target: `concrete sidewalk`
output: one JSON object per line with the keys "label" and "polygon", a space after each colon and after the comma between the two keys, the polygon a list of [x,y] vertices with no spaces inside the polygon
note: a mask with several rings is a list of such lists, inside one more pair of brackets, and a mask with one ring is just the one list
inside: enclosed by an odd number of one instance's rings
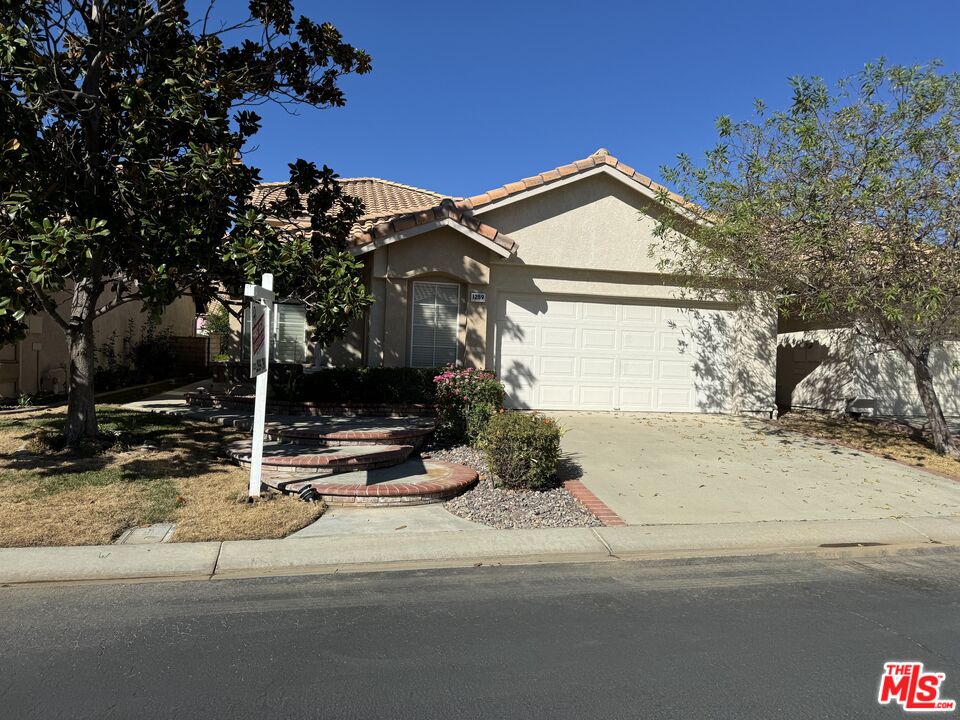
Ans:
{"label": "concrete sidewalk", "polygon": [[0,549],[0,586],[26,583],[163,579],[209,579],[258,576],[441,567],[467,567],[480,564],[529,564],[546,562],[601,561],[787,553],[844,554],[851,548],[881,546],[887,551],[925,546],[960,548],[960,517],[926,517],[871,520],[705,524],[556,529],[458,531],[403,535],[325,536],[278,540],[236,541],[148,545],[23,548]]}

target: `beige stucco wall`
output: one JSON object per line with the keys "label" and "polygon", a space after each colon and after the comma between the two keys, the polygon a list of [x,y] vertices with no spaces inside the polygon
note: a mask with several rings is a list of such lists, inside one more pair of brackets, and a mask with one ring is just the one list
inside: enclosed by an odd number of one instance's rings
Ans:
{"label": "beige stucco wall", "polygon": [[[39,391],[38,377],[44,385],[44,390],[49,391],[47,378],[51,370],[61,367],[65,372],[68,365],[68,355],[65,335],[62,329],[46,314],[38,314],[29,318],[27,336],[17,344],[14,351],[7,345],[0,357],[9,358],[15,356],[14,360],[0,360],[0,395],[9,397],[18,393],[35,393]],[[109,341],[114,331],[118,337],[116,348],[121,351],[122,339],[130,334],[129,324],[133,322],[133,336],[138,339],[148,320],[139,303],[133,302],[118,307],[95,321],[95,341],[98,347]],[[160,328],[169,328],[176,336],[192,336],[196,334],[196,314],[193,299],[189,297],[182,297],[166,308],[160,323]],[[69,316],[69,295],[65,293],[60,296],[59,309],[62,316]],[[104,295],[102,300],[105,304],[110,298]]]}
{"label": "beige stucco wall", "polygon": [[[861,409],[873,409],[877,414],[919,416],[925,414],[915,387],[913,370],[897,352],[876,348],[847,330],[815,330],[781,334],[779,339],[778,402],[798,408],[809,408],[838,412],[846,411],[849,401],[855,400]],[[945,348],[935,352],[931,359],[934,383],[945,414],[960,415],[960,343],[949,343]]]}
{"label": "beige stucco wall", "polygon": [[442,227],[383,247],[368,254],[366,284],[375,301],[366,313],[366,328],[357,326],[344,338],[318,351],[318,367],[330,364],[402,367],[410,363],[410,300],[413,281],[451,282],[460,285],[460,319],[458,360],[468,366],[483,366],[486,341],[487,314],[485,305],[468,301],[472,290],[488,292],[491,259],[495,253],[453,229]]}
{"label": "beige stucco wall", "polygon": [[[451,228],[440,228],[381,248],[371,253],[369,287],[376,300],[369,310],[365,353],[349,352],[350,361],[375,366],[397,366],[409,363],[409,296],[413,279],[456,281],[461,284],[461,362],[466,365],[496,369],[497,316],[508,295],[521,294],[529,298],[560,295],[616,301],[654,301],[683,302],[681,289],[659,271],[659,256],[650,250],[660,244],[654,233],[659,206],[629,186],[602,174],[558,187],[515,202],[478,213],[478,217],[518,242],[518,253],[506,259]],[[774,406],[776,346],[776,314],[762,303],[740,309],[717,353],[716,362],[731,366],[729,386],[718,391],[723,410],[769,412]],[[469,292],[475,290],[486,293],[485,303],[469,302]],[[356,344],[350,339],[327,352],[342,352],[343,346]]]}
{"label": "beige stucco wall", "polygon": [[654,233],[659,206],[619,180],[600,174],[560,186],[507,205],[477,212],[478,217],[519,242],[519,253],[511,262],[517,264],[660,274],[658,257],[649,253],[658,243]]}

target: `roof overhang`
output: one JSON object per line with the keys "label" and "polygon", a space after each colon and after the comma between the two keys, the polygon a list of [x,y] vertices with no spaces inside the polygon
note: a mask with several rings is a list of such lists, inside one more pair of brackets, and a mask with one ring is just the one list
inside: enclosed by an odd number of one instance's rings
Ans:
{"label": "roof overhang", "polygon": [[511,250],[501,244],[490,239],[450,217],[444,217],[389,234],[349,249],[354,256],[359,256],[392,244],[445,227],[453,229],[502,257],[508,257],[512,254]]}

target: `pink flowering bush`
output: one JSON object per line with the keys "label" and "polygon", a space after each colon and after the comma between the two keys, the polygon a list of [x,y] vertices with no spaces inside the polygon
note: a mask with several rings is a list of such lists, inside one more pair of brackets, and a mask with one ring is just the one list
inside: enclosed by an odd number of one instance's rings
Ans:
{"label": "pink flowering bush", "polygon": [[436,392],[437,435],[446,441],[475,443],[481,435],[491,415],[499,411],[503,406],[504,387],[493,372],[471,368],[461,369],[449,365],[434,380]]}

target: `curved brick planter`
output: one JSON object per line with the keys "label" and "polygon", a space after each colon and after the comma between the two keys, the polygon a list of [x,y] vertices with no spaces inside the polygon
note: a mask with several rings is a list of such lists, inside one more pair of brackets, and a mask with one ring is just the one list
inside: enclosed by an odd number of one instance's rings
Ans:
{"label": "curved brick planter", "polygon": [[429,434],[433,432],[434,424],[432,420],[411,418],[409,421],[395,427],[384,426],[380,423],[371,423],[369,427],[364,427],[359,422],[353,427],[341,429],[336,427],[322,424],[297,426],[288,423],[268,424],[265,429],[265,436],[270,439],[305,445],[339,446],[360,445],[410,445],[417,449],[421,446]]}
{"label": "curved brick planter", "polygon": [[[413,460],[390,468],[350,474],[334,479],[302,480],[283,483],[265,480],[284,492],[296,493],[309,486],[313,488],[327,504],[345,506],[415,505],[441,502],[464,491],[477,481],[477,474],[473,469],[457,464],[431,460]],[[356,482],[346,482],[356,478]]]}
{"label": "curved brick planter", "polygon": [[[266,442],[264,446],[263,469],[269,472],[305,475],[334,474],[394,466],[405,461],[414,449],[412,445],[343,446],[326,448],[310,448],[281,442]],[[227,450],[227,455],[244,467],[250,466],[251,441],[241,441],[231,445]]]}

